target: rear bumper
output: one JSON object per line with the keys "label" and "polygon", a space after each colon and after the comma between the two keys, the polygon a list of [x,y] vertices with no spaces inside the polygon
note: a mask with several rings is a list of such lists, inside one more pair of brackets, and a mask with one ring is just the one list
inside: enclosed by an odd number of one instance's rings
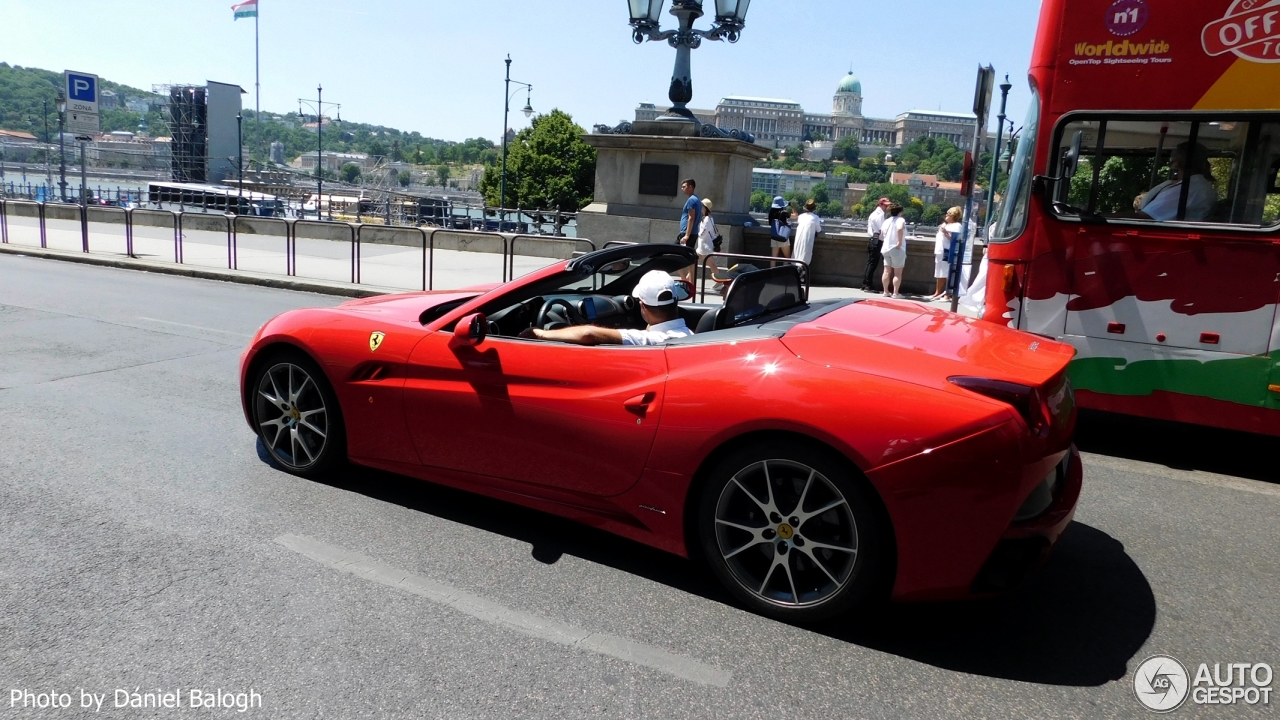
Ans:
{"label": "rear bumper", "polygon": [[1082,487],[1083,471],[1080,455],[1073,444],[1063,459],[1056,467],[1057,481],[1050,490],[1051,498],[1048,506],[1030,518],[1013,521],[1003,534],[972,584],[971,595],[986,596],[1006,592],[1018,586],[1027,576],[1044,562],[1060,536],[1072,520]]}

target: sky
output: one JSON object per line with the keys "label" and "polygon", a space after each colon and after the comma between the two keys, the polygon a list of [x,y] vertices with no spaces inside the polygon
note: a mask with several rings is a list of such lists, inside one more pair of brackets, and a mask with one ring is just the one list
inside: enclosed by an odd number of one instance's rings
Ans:
{"label": "sky", "polygon": [[[450,141],[482,136],[496,141],[502,134],[504,57],[512,56],[511,78],[532,84],[531,104],[538,113],[559,107],[584,128],[632,119],[638,102],[665,104],[675,51],[664,42],[632,43],[625,0],[259,0],[261,105],[264,111],[297,111],[299,97],[314,98],[320,84],[326,101],[340,102],[342,119],[388,126]],[[1008,115],[1020,123],[1029,99],[1026,78],[1039,10],[1039,0],[754,0],[739,43],[706,42],[692,53],[693,108],[711,108],[727,94],[795,99],[809,112],[829,112],[836,85],[851,68],[862,82],[865,116],[891,118],[910,109],[971,111],[977,66],[989,64],[1012,81]],[[228,82],[243,86],[245,107],[254,106],[254,20],[233,20],[232,0],[0,0],[0,62],[57,71],[75,69],[146,90],[158,83]],[[510,127],[524,128],[525,91],[513,92]],[[664,11],[664,30],[675,18]],[[706,16],[695,27],[710,27]]]}

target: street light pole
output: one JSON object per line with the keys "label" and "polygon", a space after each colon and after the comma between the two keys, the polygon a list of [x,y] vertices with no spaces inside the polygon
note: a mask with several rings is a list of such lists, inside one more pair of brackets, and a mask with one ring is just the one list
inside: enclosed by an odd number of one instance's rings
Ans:
{"label": "street light pole", "polygon": [[1005,80],[999,87],[1002,92],[1000,110],[998,117],[996,145],[992,157],[992,167],[988,189],[986,223],[988,227],[992,221],[995,204],[995,194],[997,185],[1001,155],[1003,144],[1004,127],[1007,117],[1007,97],[1012,86],[1006,73]]}
{"label": "street light pole", "polygon": [[244,165],[243,160],[242,121],[242,114],[238,112],[237,117],[238,162],[237,160],[238,170],[238,202],[237,211],[239,214],[243,196],[243,169]]}
{"label": "street light pole", "polygon": [[[506,204],[505,200],[506,172],[508,149],[509,102],[511,97],[510,86],[513,82],[519,86],[523,86],[530,95],[532,85],[516,81],[511,81],[510,72],[511,59],[509,55],[505,58],[506,70],[504,92],[504,118],[502,136],[502,156],[500,178],[500,194],[498,203],[500,212],[499,231],[505,221],[505,210]],[[526,118],[532,114],[533,110],[528,95],[524,111]]]}
{"label": "street light pole", "polygon": [[47,99],[42,100],[45,135],[44,142],[44,159],[46,166],[47,181],[44,196],[47,202],[52,187],[51,160],[48,156],[49,154],[50,146]]}
{"label": "street light pole", "polygon": [[[316,170],[317,189],[316,206],[317,219],[321,219],[320,206],[323,189],[323,158],[322,154],[323,112],[324,101],[322,99],[322,86],[317,85],[317,98],[314,102],[317,121],[317,147]],[[299,119],[303,116],[303,105],[312,105],[313,101],[299,98]],[[341,104],[331,102],[327,104],[338,108],[338,115],[337,120],[341,122],[340,113]],[[332,213],[330,208],[330,218]]]}
{"label": "street light pole", "polygon": [[60,183],[60,200],[66,203],[66,173],[65,150],[65,132],[64,128],[66,108],[66,100],[64,91],[59,88],[56,98],[56,106],[58,111],[59,133]]}
{"label": "street light pole", "polygon": [[673,0],[670,13],[678,19],[678,29],[662,31],[658,26],[664,0],[628,0],[634,43],[665,40],[677,51],[668,95],[673,106],[659,120],[696,122],[696,118],[686,104],[692,100],[691,50],[700,47],[702,40],[737,42],[745,23],[745,17],[750,0],[716,0],[716,21],[709,30],[697,30],[692,27],[694,22],[703,15],[703,0]]}

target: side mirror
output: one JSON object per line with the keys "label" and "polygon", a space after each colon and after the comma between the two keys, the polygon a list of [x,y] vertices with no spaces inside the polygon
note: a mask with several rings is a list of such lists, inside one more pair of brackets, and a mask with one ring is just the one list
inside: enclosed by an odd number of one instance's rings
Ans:
{"label": "side mirror", "polygon": [[449,344],[452,348],[461,346],[474,347],[484,341],[488,331],[487,317],[482,313],[473,313],[462,317],[456,324]]}
{"label": "side mirror", "polygon": [[694,296],[694,287],[689,281],[683,280],[677,280],[674,284],[674,294],[677,301],[686,301]]}

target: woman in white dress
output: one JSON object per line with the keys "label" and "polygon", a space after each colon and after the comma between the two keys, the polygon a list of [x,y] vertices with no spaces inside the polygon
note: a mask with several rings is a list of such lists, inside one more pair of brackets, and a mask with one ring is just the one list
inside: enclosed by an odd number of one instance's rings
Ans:
{"label": "woman in white dress", "polygon": [[933,301],[947,298],[946,283],[950,273],[951,264],[948,259],[950,250],[952,246],[954,234],[962,231],[961,221],[963,217],[963,211],[959,206],[950,208],[946,213],[943,224],[939,226],[935,239],[934,256],[935,260],[934,277],[936,282],[935,293],[927,299]]}

